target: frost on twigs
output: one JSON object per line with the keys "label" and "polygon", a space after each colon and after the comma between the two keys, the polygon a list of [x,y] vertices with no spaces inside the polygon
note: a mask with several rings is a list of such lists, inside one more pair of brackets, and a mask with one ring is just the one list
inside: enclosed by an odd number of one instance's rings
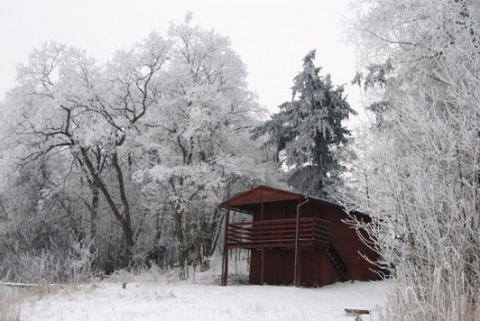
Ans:
{"label": "frost on twigs", "polygon": [[480,71],[478,62],[479,6],[476,1],[432,1],[403,0],[394,2],[379,0],[374,2],[360,1],[360,6],[367,5],[357,19],[357,41],[369,67],[365,81],[368,91],[374,89],[369,99],[374,122],[366,134],[367,139],[359,145],[361,158],[356,176],[358,195],[357,202],[362,209],[376,218],[377,224],[368,229],[377,241],[376,246],[381,256],[381,263],[388,268],[396,282],[390,294],[384,318],[390,320],[478,320],[480,316],[478,296],[480,291],[479,214],[479,119],[477,107],[480,100]]}

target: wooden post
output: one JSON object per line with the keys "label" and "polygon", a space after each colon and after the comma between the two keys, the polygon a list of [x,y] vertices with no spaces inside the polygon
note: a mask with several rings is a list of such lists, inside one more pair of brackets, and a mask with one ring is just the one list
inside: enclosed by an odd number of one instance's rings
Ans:
{"label": "wooden post", "polygon": [[[265,274],[265,250],[262,246],[261,253],[261,265],[260,284],[262,285],[264,284]],[[263,222],[264,207],[263,196],[263,191],[262,193],[262,199],[260,217],[260,221]],[[262,228],[260,231],[260,238],[262,238]]]}
{"label": "wooden post", "polygon": [[224,242],[223,258],[222,263],[222,285],[226,287],[228,280],[228,254],[229,250],[228,245],[228,232],[229,218],[230,210],[227,210],[227,212],[225,215],[225,221]]}
{"label": "wooden post", "polygon": [[299,268],[299,234],[300,214],[300,207],[307,203],[309,201],[308,196],[305,201],[297,205],[296,222],[295,246],[294,259],[294,286],[298,288],[299,282],[298,272]]}
{"label": "wooden post", "polygon": [[370,314],[370,312],[369,310],[359,309],[351,309],[345,308],[346,315],[349,316],[353,316],[355,317],[355,321],[361,321],[362,319],[361,315],[366,315]]}

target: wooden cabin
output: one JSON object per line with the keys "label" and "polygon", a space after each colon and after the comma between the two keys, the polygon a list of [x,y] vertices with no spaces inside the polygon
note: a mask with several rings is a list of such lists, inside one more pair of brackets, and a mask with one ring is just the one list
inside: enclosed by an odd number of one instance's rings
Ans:
{"label": "wooden cabin", "polygon": [[[360,239],[357,231],[341,220],[349,218],[343,207],[330,202],[289,191],[263,186],[259,186],[235,196],[222,203],[220,207],[227,210],[225,224],[225,241],[222,276],[222,284],[226,286],[228,275],[228,252],[232,249],[246,249],[250,251],[249,284],[294,285],[311,287],[329,285],[338,281],[357,280],[379,280],[378,268],[364,259],[362,254],[375,261],[379,256],[367,247]],[[251,215],[251,220],[239,223],[230,223],[230,214],[239,212]],[[349,213],[369,223],[372,219],[367,215],[359,212]]]}

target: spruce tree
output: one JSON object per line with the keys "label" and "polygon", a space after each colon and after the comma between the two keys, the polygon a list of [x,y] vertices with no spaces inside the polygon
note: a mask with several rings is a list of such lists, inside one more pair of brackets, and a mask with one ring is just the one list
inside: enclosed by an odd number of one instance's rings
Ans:
{"label": "spruce tree", "polygon": [[254,129],[251,138],[256,139],[268,133],[269,137],[264,145],[276,148],[278,163],[288,167],[288,183],[297,190],[308,195],[330,198],[340,182],[339,176],[342,171],[342,167],[335,155],[335,149],[341,148],[347,143],[350,132],[341,122],[355,112],[346,100],[343,86],[334,87],[329,74],[325,78],[320,75],[321,68],[314,65],[315,55],[314,49],[303,59],[303,69],[294,79],[294,84],[292,88],[292,100],[279,106],[280,111],[272,116],[271,120]]}

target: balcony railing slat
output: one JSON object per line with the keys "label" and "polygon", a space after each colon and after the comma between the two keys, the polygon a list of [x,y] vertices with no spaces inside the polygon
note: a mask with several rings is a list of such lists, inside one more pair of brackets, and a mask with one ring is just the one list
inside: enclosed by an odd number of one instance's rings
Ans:
{"label": "balcony railing slat", "polygon": [[[234,248],[245,248],[249,249],[258,248],[280,247],[290,248],[295,246],[296,230],[297,219],[287,219],[283,220],[277,220],[259,221],[236,223],[230,223],[228,226],[228,233],[227,242],[229,247]],[[330,239],[329,222],[318,218],[301,218],[299,221],[299,245],[303,247],[311,247],[317,245],[322,245],[328,243]]]}

